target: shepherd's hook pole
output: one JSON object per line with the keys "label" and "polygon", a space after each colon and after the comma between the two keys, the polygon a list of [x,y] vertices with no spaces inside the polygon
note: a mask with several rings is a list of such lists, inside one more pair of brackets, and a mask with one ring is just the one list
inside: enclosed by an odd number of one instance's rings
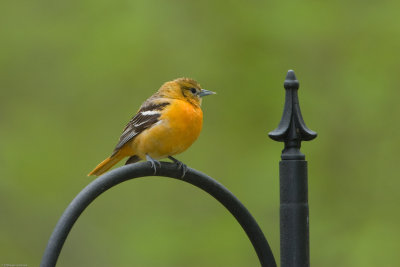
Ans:
{"label": "shepherd's hook pole", "polygon": [[269,133],[269,137],[276,141],[284,142],[284,148],[282,152],[279,171],[280,175],[280,241],[281,267],[310,267],[309,252],[309,218],[307,168],[307,162],[305,159],[305,155],[300,152],[301,142],[311,140],[317,137],[317,133],[307,128],[303,120],[300,109],[298,97],[298,93],[299,83],[293,70],[289,70],[285,79],[284,86],[286,91],[285,98],[285,103],[282,118],[277,128],[273,131]]}

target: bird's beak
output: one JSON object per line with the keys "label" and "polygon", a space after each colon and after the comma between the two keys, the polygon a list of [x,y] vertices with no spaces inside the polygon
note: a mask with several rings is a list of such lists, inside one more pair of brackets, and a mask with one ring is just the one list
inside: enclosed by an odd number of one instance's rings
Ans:
{"label": "bird's beak", "polygon": [[201,89],[201,90],[198,94],[199,97],[203,97],[209,95],[216,94],[215,92],[203,89]]}

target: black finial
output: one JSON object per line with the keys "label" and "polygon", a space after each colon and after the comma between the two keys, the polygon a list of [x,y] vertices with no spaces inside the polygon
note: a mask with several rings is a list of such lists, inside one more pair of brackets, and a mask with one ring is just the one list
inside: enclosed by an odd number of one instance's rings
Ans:
{"label": "black finial", "polygon": [[299,87],[299,83],[293,70],[289,70],[287,74],[286,78],[284,82],[284,88],[287,89],[298,89]]}
{"label": "black finial", "polygon": [[286,91],[284,108],[281,120],[277,128],[273,131],[269,133],[269,137],[275,141],[284,142],[285,146],[281,156],[282,160],[304,160],[305,156],[300,152],[301,142],[304,141],[308,141],[317,137],[317,133],[307,128],[301,114],[297,92],[299,87],[299,83],[293,70],[289,70],[284,82],[284,86]]}

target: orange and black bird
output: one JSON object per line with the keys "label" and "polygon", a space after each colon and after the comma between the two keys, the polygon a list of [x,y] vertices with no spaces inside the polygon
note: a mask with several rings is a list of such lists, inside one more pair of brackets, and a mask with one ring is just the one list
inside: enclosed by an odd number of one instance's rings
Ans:
{"label": "orange and black bird", "polygon": [[183,170],[183,177],[187,169],[186,165],[171,156],[181,153],[191,146],[198,137],[202,128],[203,120],[203,114],[201,108],[202,97],[216,93],[201,88],[200,84],[193,79],[185,78],[179,78],[165,83],[164,83],[159,90],[144,102],[135,116],[129,122],[126,126],[111,156],[106,159],[102,162],[92,171],[87,175],[100,175],[107,171],[114,165],[124,158],[129,157],[125,164],[133,163],[143,160],[149,161],[156,174],[157,164],[160,168],[161,163],[157,160],[168,157]]}

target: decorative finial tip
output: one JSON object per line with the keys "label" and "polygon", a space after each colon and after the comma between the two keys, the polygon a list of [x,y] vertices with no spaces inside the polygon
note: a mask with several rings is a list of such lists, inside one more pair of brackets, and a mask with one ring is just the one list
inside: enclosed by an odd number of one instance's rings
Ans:
{"label": "decorative finial tip", "polygon": [[284,88],[287,89],[298,89],[299,87],[299,81],[297,79],[295,74],[293,70],[289,70],[287,74],[286,78],[284,82]]}

